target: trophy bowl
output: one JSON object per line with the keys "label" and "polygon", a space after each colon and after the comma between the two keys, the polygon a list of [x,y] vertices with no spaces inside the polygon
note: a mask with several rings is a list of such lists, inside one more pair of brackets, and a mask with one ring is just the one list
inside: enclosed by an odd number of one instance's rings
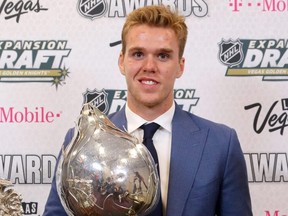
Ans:
{"label": "trophy bowl", "polygon": [[74,137],[64,150],[63,146],[56,172],[56,181],[57,191],[63,206],[67,214],[71,216],[110,216],[145,215],[152,211],[159,200],[159,179],[154,161],[150,153],[144,145],[138,142],[136,138],[118,128],[100,111],[93,105],[88,103],[83,105],[81,112],[74,130]]}

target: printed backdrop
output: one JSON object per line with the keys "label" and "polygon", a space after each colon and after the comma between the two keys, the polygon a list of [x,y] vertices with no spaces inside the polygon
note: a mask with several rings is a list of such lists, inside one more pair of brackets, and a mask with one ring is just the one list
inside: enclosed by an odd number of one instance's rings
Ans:
{"label": "printed backdrop", "polygon": [[247,165],[254,215],[259,216],[284,216],[288,214],[288,166],[287,161],[288,91],[288,30],[286,21],[288,17],[288,2],[283,0],[225,0],[216,2],[211,0],[153,0],[132,0],[128,1],[114,0],[72,0],[68,1],[44,0],[0,0],[0,135],[1,139],[0,168],[0,177],[10,179],[23,198],[24,215],[42,215],[53,175],[55,162],[67,130],[74,126],[83,103],[91,101],[107,114],[118,110],[124,105],[126,98],[125,81],[118,68],[117,61],[121,46],[120,36],[121,28],[127,14],[136,8],[146,5],[162,3],[180,11],[186,18],[189,31],[187,46],[185,52],[186,64],[184,76],[175,83],[175,100],[186,110],[211,120],[229,125],[237,130]]}

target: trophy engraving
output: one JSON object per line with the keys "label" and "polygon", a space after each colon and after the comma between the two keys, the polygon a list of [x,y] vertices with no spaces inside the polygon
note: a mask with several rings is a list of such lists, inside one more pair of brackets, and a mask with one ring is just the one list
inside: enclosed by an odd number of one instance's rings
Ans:
{"label": "trophy engraving", "polygon": [[22,204],[21,203],[22,199],[21,195],[20,195],[12,189],[11,188],[7,189],[9,187],[13,186],[13,184],[9,181],[4,179],[0,179],[0,215],[3,216],[19,216],[23,214]]}
{"label": "trophy engraving", "polygon": [[56,174],[56,183],[59,196],[63,206],[68,215],[87,216],[94,215],[99,216],[146,215],[152,210],[159,199],[159,178],[157,173],[155,164],[150,153],[143,144],[139,143],[137,139],[129,134],[119,129],[101,112],[96,107],[91,104],[84,104],[77,122],[74,133],[74,137],[65,149],[62,150],[62,155],[59,161]]}

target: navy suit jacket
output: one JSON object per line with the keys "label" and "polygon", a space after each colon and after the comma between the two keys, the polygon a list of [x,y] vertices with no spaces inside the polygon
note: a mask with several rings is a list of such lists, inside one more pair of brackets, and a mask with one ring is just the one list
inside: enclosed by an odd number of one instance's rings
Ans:
{"label": "navy suit jacket", "polygon": [[[245,160],[235,131],[227,126],[209,121],[182,110],[177,104],[172,122],[172,143],[170,169],[167,209],[167,216],[252,216],[251,203],[248,184]],[[54,177],[50,193],[45,208],[44,216],[67,216],[62,206],[58,196]],[[127,122],[124,109],[109,116],[110,120],[120,129],[127,128]],[[67,145],[73,137],[73,130],[70,129],[65,138],[64,145]]]}

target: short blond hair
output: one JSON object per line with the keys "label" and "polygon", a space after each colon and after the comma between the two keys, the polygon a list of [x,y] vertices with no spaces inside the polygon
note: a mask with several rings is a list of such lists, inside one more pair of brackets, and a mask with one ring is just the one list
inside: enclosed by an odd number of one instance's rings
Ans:
{"label": "short blond hair", "polygon": [[171,28],[175,33],[178,40],[179,50],[179,58],[182,58],[187,38],[188,31],[186,26],[184,17],[176,13],[171,11],[168,7],[162,6],[145,6],[131,12],[127,17],[122,29],[121,40],[122,38],[122,53],[124,54],[126,50],[126,36],[130,30],[133,26],[145,24],[149,26],[158,27]]}

